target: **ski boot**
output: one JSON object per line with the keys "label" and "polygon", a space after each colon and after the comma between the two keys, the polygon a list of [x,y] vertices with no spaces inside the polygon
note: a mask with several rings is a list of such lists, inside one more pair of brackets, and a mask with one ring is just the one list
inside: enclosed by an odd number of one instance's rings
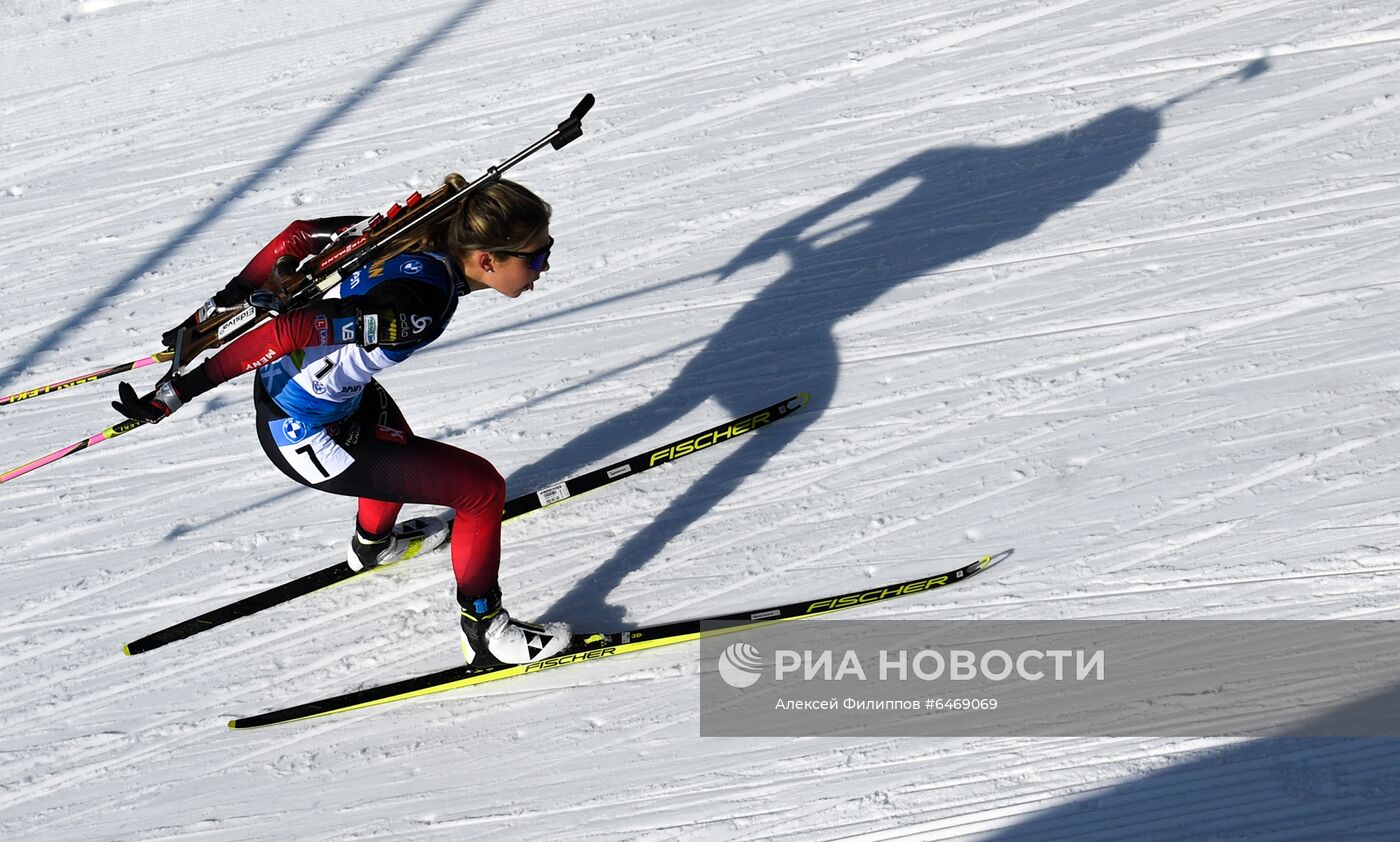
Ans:
{"label": "ski boot", "polygon": [[357,522],[355,532],[347,552],[347,563],[353,571],[358,572],[412,557],[436,548],[451,536],[451,521],[433,516],[410,519],[395,525],[388,535],[378,537],[365,534]]}
{"label": "ski boot", "polygon": [[561,621],[540,625],[515,621],[502,606],[500,587],[493,587],[487,594],[477,597],[458,597],[461,604],[461,638],[463,655],[468,665],[482,667],[531,663],[555,656],[567,647],[571,639],[569,626]]}

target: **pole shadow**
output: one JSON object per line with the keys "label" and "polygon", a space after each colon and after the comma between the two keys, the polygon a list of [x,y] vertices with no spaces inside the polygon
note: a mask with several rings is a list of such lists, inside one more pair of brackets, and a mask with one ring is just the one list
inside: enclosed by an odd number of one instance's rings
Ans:
{"label": "pole shadow", "polygon": [[174,253],[194,239],[223,215],[235,201],[253,190],[278,169],[286,165],[305,147],[365,103],[379,87],[409,67],[426,51],[446,38],[466,21],[490,5],[493,0],[474,0],[453,13],[426,35],[405,50],[392,62],[278,151],[255,171],[244,178],[135,266],[93,295],[87,302],[37,340],[0,372],[0,392],[10,391],[17,376],[27,370],[42,352],[56,348],[63,337],[97,314],[108,302],[111,296],[118,294],[145,274],[158,268]]}
{"label": "pole shadow", "polygon": [[[561,477],[577,472],[586,460],[637,448],[653,440],[670,422],[710,400],[737,416],[801,391],[811,392],[811,404],[784,420],[696,458],[721,459],[676,500],[545,612],[590,628],[623,628],[623,610],[606,599],[624,578],[661,553],[666,545],[800,436],[824,412],[840,381],[841,361],[834,335],[836,326],[900,285],[1033,232],[1046,220],[1118,180],[1153,147],[1161,131],[1161,108],[1121,107],[1079,127],[1020,145],[935,148],[915,155],[753,241],[723,269],[724,277],[778,255],[787,255],[791,268],[737,310],[662,392],[644,404],[603,421],[539,461],[516,470],[509,479],[512,488],[541,477]],[[897,197],[874,210],[853,207],[887,193]]]}

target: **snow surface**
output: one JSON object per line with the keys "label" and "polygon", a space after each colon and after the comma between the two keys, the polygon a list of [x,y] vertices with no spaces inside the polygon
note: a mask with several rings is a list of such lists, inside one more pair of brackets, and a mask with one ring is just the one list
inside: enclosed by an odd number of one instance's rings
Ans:
{"label": "snow surface", "polygon": [[[1400,182],[1400,8],[1394,2],[1021,0],[600,3],[595,2],[0,0],[0,266],[5,273],[0,389],[8,393],[159,350],[159,332],[186,315],[291,218],[374,211],[457,170],[472,177],[550,129],[586,91],[598,97],[581,142],[531,159],[514,173],[556,206],[554,270],[521,300],[473,296],[444,341],[385,379],[418,431],[488,455],[518,492],[807,389],[814,404],[767,432],[507,526],[504,586],[514,612],[600,628],[725,612],[931,573],[1010,547],[1013,560],[961,587],[870,609],[859,618],[1391,618],[1400,610],[1398,301],[1392,301]],[[143,656],[123,657],[122,643],[327,563],[347,541],[353,504],[292,486],[259,455],[246,382],[222,387],[164,424],[81,453],[0,489],[0,838],[17,840],[686,839],[1375,839],[1400,837],[1400,744],[1388,740],[1054,739],[699,739],[697,646],[673,647],[522,680],[278,728],[228,732],[225,719],[452,664],[458,658],[447,560],[435,555]],[[3,408],[3,468],[20,464],[112,424],[115,379]]]}

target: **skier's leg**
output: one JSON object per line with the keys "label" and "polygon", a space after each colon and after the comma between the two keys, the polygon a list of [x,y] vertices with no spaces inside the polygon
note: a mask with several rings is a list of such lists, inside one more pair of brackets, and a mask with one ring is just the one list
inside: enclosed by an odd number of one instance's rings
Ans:
{"label": "skier's leg", "polygon": [[506,494],[505,481],[487,459],[450,445],[411,435],[402,442],[380,440],[358,447],[356,464],[342,475],[348,484],[338,487],[341,477],[323,486],[377,499],[431,503],[453,507],[455,513],[451,551],[461,621],[463,652],[468,663],[479,665],[527,663],[555,656],[570,643],[569,627],[561,622],[540,626],[514,620],[502,605],[498,581],[501,556],[501,522]]}
{"label": "skier's leg", "polygon": [[407,502],[448,506],[455,510],[452,544],[452,563],[459,590],[468,594],[482,593],[496,584],[501,554],[501,521],[505,498],[505,481],[487,459],[476,454],[439,442],[410,435],[401,443],[378,442],[362,448],[345,489],[361,496],[361,512],[368,501],[391,500],[397,505]]}
{"label": "skier's leg", "polygon": [[[391,533],[403,505],[401,501],[380,500],[362,496],[359,500],[357,519],[357,527],[362,537],[372,540],[383,539]],[[364,395],[364,401],[371,404],[368,412],[361,411],[367,424],[371,419],[379,429],[398,430],[406,437],[412,434],[410,426],[388,392],[381,387],[370,390]]]}
{"label": "skier's leg", "polygon": [[[260,440],[272,461],[290,477],[313,488],[361,499],[361,508],[385,518],[394,505],[411,502],[450,506],[454,511],[452,560],[461,612],[462,649],[467,662],[477,665],[532,662],[561,653],[571,640],[568,626],[560,622],[541,626],[515,621],[502,606],[498,580],[501,551],[500,536],[506,488],[504,479],[486,459],[449,445],[423,438],[380,422],[379,408],[392,407],[392,401],[373,393],[383,391],[373,383],[355,416],[331,428],[313,428],[284,418],[262,390],[258,395]],[[351,543],[351,564],[373,564],[395,552],[391,538],[382,549],[363,540],[358,530]],[[365,563],[356,547],[357,542],[370,561]],[[381,507],[364,501],[385,501]]]}

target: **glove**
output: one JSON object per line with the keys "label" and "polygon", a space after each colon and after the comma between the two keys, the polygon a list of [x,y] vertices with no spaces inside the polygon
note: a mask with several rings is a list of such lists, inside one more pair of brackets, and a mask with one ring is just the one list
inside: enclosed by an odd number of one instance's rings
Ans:
{"label": "glove", "polygon": [[307,279],[297,271],[298,260],[289,255],[283,255],[275,263],[264,285],[260,287],[248,287],[240,276],[234,278],[223,288],[213,294],[198,311],[192,314],[181,323],[162,334],[162,341],[167,348],[173,348],[179,331],[186,327],[192,328],[214,314],[247,304],[279,315],[286,307],[289,290],[299,289]]}
{"label": "glove", "polygon": [[178,325],[164,332],[161,338],[166,348],[173,348],[179,331],[185,327],[193,328],[205,319],[218,312],[242,305],[247,302],[252,291],[243,285],[239,278],[234,278],[222,289],[213,294],[200,309],[193,313]]}
{"label": "glove", "polygon": [[167,417],[186,403],[173,380],[161,382],[156,389],[144,396],[138,397],[133,387],[124,381],[119,386],[119,401],[112,402],[112,406],[128,419],[149,423],[157,423]]}
{"label": "glove", "polygon": [[213,294],[210,299],[216,308],[225,309],[239,306],[247,302],[252,290],[243,285],[239,277],[230,280],[226,286]]}
{"label": "glove", "polygon": [[283,255],[277,259],[263,286],[249,294],[248,302],[259,309],[271,311],[275,315],[284,311],[292,293],[301,289],[310,279],[298,270],[298,260],[290,255]]}

